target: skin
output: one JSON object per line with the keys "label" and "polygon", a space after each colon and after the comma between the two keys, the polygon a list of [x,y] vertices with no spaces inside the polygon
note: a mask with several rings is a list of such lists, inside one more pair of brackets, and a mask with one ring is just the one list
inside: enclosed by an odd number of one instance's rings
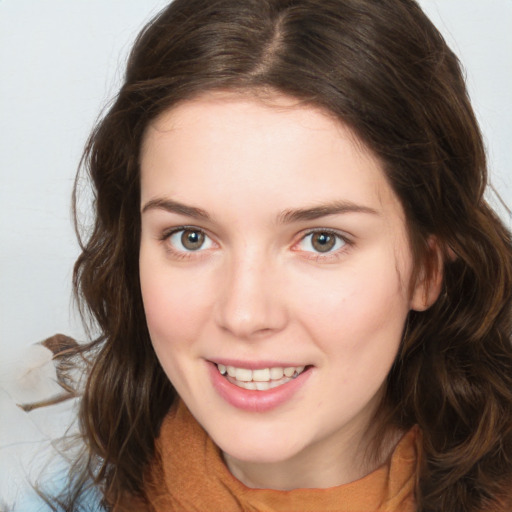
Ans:
{"label": "skin", "polygon": [[[250,96],[214,93],[181,104],[161,115],[146,131],[141,156],[141,212],[140,280],[146,315],[153,346],[164,370],[195,417],[221,449],[229,470],[249,487],[288,489],[304,487],[324,488],[357,480],[382,463],[392,448],[393,442],[373,464],[363,463],[369,427],[382,396],[384,382],[397,353],[408,311],[425,309],[433,300],[438,288],[421,283],[410,287],[413,265],[402,207],[388,184],[380,164],[347,127],[316,108],[299,105],[292,99],[277,95],[265,101]],[[231,405],[213,388],[207,362],[220,358],[248,361],[286,361],[298,365],[311,365],[307,380],[288,401],[266,412],[245,411]],[[205,243],[198,250],[186,251],[179,234],[169,232],[188,225],[206,234]],[[318,252],[312,242],[311,230],[336,233],[336,244],[329,252]],[[289,212],[314,208],[316,213],[293,215]],[[339,207],[336,212],[317,209],[326,205]],[[201,210],[177,209],[176,203]]]}

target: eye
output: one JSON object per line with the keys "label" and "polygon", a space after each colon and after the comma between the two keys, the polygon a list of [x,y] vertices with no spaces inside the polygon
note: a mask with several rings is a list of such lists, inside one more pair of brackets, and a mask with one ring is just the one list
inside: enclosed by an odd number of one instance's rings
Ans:
{"label": "eye", "polygon": [[329,253],[343,248],[347,243],[345,239],[339,235],[335,233],[327,231],[316,231],[308,234],[302,238],[298,245],[299,250],[308,252],[323,253]]}
{"label": "eye", "polygon": [[202,230],[195,228],[184,228],[172,232],[168,238],[170,245],[176,250],[180,252],[191,252],[208,249],[213,246],[213,242]]}

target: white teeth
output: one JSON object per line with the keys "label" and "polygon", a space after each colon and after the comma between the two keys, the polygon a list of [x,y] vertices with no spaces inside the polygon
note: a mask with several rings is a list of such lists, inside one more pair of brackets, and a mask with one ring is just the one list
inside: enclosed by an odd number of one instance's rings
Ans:
{"label": "white teeth", "polygon": [[252,380],[258,382],[268,382],[270,379],[270,371],[269,367],[264,369],[252,370]]}
{"label": "white teeth", "polygon": [[283,377],[284,373],[284,371],[282,367],[276,367],[270,369],[270,379],[275,380],[281,379]]}
{"label": "white teeth", "polygon": [[288,367],[284,369],[284,375],[287,377],[292,377],[295,372],[295,367]]}
{"label": "white teeth", "polygon": [[[256,382],[252,381],[248,382],[237,381],[236,385],[245,389],[252,390],[265,391],[274,387],[281,385],[283,383],[267,382]],[[286,380],[289,381],[289,379]]]}
{"label": "white teeth", "polygon": [[256,389],[262,391],[276,387],[285,383],[301,374],[304,370],[306,366],[288,367],[275,367],[251,370],[244,368],[240,368],[219,364],[217,365],[219,372],[223,375],[227,375],[235,381],[237,385],[246,389]]}
{"label": "white teeth", "polygon": [[239,381],[248,382],[252,380],[252,374],[253,372],[249,369],[240,368],[236,368],[235,377],[235,379]]}

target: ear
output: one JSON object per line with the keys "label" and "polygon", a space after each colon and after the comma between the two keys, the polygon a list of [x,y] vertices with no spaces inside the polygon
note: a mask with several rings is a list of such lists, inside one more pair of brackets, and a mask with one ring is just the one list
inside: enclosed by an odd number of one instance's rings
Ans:
{"label": "ear", "polygon": [[430,308],[438,298],[442,289],[443,279],[443,269],[444,263],[443,252],[436,237],[432,236],[428,240],[428,253],[418,273],[411,295],[410,309],[417,311],[424,311]]}

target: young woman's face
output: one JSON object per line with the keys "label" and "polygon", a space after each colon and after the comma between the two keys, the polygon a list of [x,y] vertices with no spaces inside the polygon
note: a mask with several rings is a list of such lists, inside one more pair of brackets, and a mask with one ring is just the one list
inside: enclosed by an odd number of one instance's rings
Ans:
{"label": "young woman's face", "polygon": [[411,308],[422,309],[423,290],[409,288],[413,266],[402,207],[387,182],[380,164],[346,127],[314,108],[295,106],[290,98],[276,97],[272,105],[245,97],[209,95],[181,105],[163,115],[147,129],[141,156],[141,199],[142,231],[140,253],[140,279],[149,332],[160,363],[186,405],[224,453],[231,469],[238,465],[317,460],[326,465],[355,450],[378,404],[386,377],[397,354],[407,314]]}

